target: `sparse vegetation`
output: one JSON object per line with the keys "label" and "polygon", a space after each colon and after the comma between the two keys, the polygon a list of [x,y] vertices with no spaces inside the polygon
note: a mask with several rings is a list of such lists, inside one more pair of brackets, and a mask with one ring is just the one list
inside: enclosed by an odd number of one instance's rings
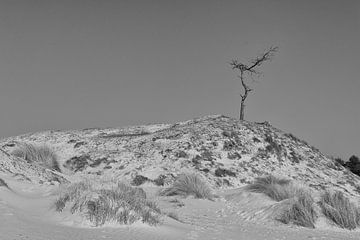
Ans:
{"label": "sparse vegetation", "polygon": [[304,190],[298,192],[298,196],[292,199],[292,201],[289,205],[288,209],[281,213],[281,214],[278,218],[279,221],[287,224],[291,223],[297,225],[310,228],[315,228],[315,222],[318,216],[315,210],[314,205],[314,200],[311,195],[311,194]]}
{"label": "sparse vegetation", "polygon": [[189,196],[191,195],[197,198],[210,199],[210,200],[214,197],[210,188],[209,187],[198,175],[194,174],[186,173],[188,174],[183,174],[179,175],[179,176],[172,185],[161,192],[160,191],[160,195],[167,196],[181,195],[182,196]]}
{"label": "sparse vegetation", "polygon": [[38,164],[48,169],[59,171],[60,171],[59,165],[58,162],[58,157],[54,151],[54,150],[49,147],[45,145],[36,145],[29,143],[21,143],[11,154],[17,157],[25,159],[27,162],[32,163]]}
{"label": "sparse vegetation", "polygon": [[63,211],[68,205],[71,213],[80,212],[91,222],[98,226],[105,224],[103,223],[114,221],[120,224],[131,224],[137,221],[141,221],[151,225],[155,225],[160,223],[161,212],[156,203],[147,199],[146,194],[141,188],[135,188],[120,182],[114,181],[106,181],[98,182],[86,180],[63,187],[60,195],[54,204],[57,211]]}
{"label": "sparse vegetation", "polygon": [[129,133],[122,133],[110,134],[99,136],[102,138],[113,138],[130,137],[138,137],[148,135],[152,133],[145,131],[139,131],[141,132]]}
{"label": "sparse vegetation", "polygon": [[326,191],[321,197],[320,201],[320,205],[323,213],[326,217],[337,225],[343,228],[350,229],[350,230],[354,229],[360,225],[360,209],[345,196],[344,197],[343,193],[338,191],[334,192]]}

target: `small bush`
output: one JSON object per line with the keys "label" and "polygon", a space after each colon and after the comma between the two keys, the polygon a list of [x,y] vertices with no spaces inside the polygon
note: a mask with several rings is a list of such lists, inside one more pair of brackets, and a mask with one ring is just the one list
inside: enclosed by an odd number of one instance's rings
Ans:
{"label": "small bush", "polygon": [[103,225],[105,222],[114,221],[121,224],[130,224],[140,220],[151,225],[155,225],[160,223],[161,212],[156,203],[147,199],[146,194],[141,188],[135,188],[120,182],[114,181],[108,181],[97,183],[85,180],[65,187],[60,193],[60,195],[54,204],[57,211],[63,211],[67,204],[69,204],[71,213],[79,212],[84,214],[86,218],[97,226]]}
{"label": "small bush", "polygon": [[295,196],[298,189],[292,185],[290,180],[281,178],[278,178],[271,175],[269,175],[269,176],[256,178],[254,182],[246,187],[247,190],[252,192],[263,193],[265,194],[276,201],[282,201],[282,200],[291,198]]}
{"label": "small bush", "polygon": [[160,193],[160,195],[167,196],[179,195],[183,196],[187,196],[191,195],[197,198],[210,199],[210,201],[213,197],[212,191],[209,187],[198,175],[194,174],[181,174],[175,181],[172,186],[164,190]]}
{"label": "small bush", "polygon": [[282,212],[278,219],[281,223],[282,222],[286,224],[292,223],[296,225],[302,226],[304,227],[315,228],[315,224],[317,217],[318,217],[314,208],[314,200],[310,194],[311,193],[309,193],[305,191],[299,191],[298,194],[289,205],[289,208]]}
{"label": "small bush", "polygon": [[321,197],[320,204],[323,214],[329,219],[337,225],[343,228],[350,229],[350,230],[354,229],[360,225],[360,210],[355,204],[351,203],[349,199],[344,196],[342,192],[337,191],[333,192],[326,191]]}
{"label": "small bush", "polygon": [[59,171],[60,173],[60,170],[58,162],[58,158],[55,152],[49,147],[45,145],[39,146],[28,143],[21,143],[18,148],[14,150],[11,154],[17,157],[25,159],[27,162],[31,163],[35,163],[49,169]]}
{"label": "small bush", "polygon": [[350,157],[348,162],[345,163],[345,166],[353,173],[359,176],[360,176],[360,161],[359,157],[358,157],[354,155]]}

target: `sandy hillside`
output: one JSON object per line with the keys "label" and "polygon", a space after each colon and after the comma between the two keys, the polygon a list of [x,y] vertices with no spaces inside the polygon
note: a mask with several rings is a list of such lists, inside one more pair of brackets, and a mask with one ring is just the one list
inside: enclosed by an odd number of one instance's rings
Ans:
{"label": "sandy hillside", "polygon": [[[314,229],[282,224],[276,220],[276,216],[286,204],[286,201],[276,202],[263,194],[250,192],[243,188],[257,177],[272,174],[290,179],[308,188],[315,194],[327,189],[340,191],[354,201],[358,201],[359,194],[360,178],[337,164],[333,160],[305,142],[266,123],[257,123],[243,122],[223,116],[216,115],[174,124],[160,124],[131,127],[102,129],[98,128],[66,131],[47,131],[8,138],[0,140],[0,178],[6,182],[7,186],[0,186],[0,239],[124,239],[294,239],[359,239],[359,231],[344,230],[333,225],[320,214]],[[95,227],[81,215],[55,211],[54,202],[58,196],[59,186],[78,180],[86,176],[97,178],[111,177],[144,189],[148,198],[156,201],[163,213],[174,213],[176,219],[163,215],[159,225],[152,226],[139,222],[126,226],[111,223]],[[179,174],[185,172],[192,172],[202,177],[213,190],[217,197],[213,200],[197,199],[192,197],[170,196],[159,196],[158,192],[170,185]],[[23,142],[41,145],[45,144],[51,147],[58,156],[60,171],[47,170],[42,166],[15,157],[10,154]]]}

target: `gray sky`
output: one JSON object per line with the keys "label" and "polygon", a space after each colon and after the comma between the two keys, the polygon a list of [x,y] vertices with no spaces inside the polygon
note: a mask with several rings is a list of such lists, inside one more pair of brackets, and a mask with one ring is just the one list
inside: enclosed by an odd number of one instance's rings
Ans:
{"label": "gray sky", "polygon": [[221,114],[238,117],[240,83],[227,63],[234,58],[241,60],[251,59],[271,45],[279,46],[280,50],[273,60],[262,66],[263,75],[255,85],[255,90],[248,100],[245,118],[251,121],[269,121],[275,126],[306,140],[326,153],[347,158],[353,154],[360,155],[360,79],[359,75],[360,37],[360,1],[342,0],[305,1],[275,0],[223,1],[135,1],[104,1],[0,0],[0,137],[4,137],[48,129],[69,129],[131,125],[162,122],[175,122],[211,114]]}

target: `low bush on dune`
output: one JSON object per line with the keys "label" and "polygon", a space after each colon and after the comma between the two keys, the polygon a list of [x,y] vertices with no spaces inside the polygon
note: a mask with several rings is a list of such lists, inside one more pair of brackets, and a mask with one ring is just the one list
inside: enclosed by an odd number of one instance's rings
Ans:
{"label": "low bush on dune", "polygon": [[107,222],[116,222],[120,224],[131,224],[137,221],[141,221],[151,225],[155,225],[160,223],[161,212],[156,203],[147,199],[146,194],[142,188],[135,188],[120,182],[114,181],[107,181],[98,183],[87,180],[86,180],[66,186],[60,191],[60,195],[54,204],[57,211],[61,211],[68,206],[71,213],[81,213],[91,222],[98,226],[102,225]]}
{"label": "low bush on dune", "polygon": [[172,196],[176,195],[187,196],[193,196],[197,198],[209,199],[209,200],[213,199],[214,196],[210,188],[205,181],[201,179],[201,177],[195,174],[189,173],[185,173],[187,174],[182,174],[178,176],[178,177],[172,185],[164,190],[160,192],[160,195],[165,196]]}
{"label": "low bush on dune", "polygon": [[294,197],[297,194],[298,188],[294,187],[290,180],[269,175],[269,176],[262,177],[256,178],[254,182],[246,187],[247,190],[252,192],[261,193],[262,193],[268,196],[276,201],[280,201]]}
{"label": "low bush on dune", "polygon": [[21,143],[11,154],[17,157],[25,159],[27,162],[31,163],[35,163],[40,165],[48,169],[59,171],[60,171],[59,165],[58,162],[58,158],[55,152],[49,147],[45,145],[38,146],[33,144],[27,143]]}
{"label": "low bush on dune", "polygon": [[351,203],[349,199],[343,195],[343,193],[338,191],[332,192],[326,191],[321,197],[320,202],[319,202],[323,213],[327,218],[340,227],[352,230],[359,226],[360,226],[360,209],[355,204]]}
{"label": "low bush on dune", "polygon": [[318,216],[314,208],[314,200],[310,194],[304,190],[302,191],[298,191],[298,195],[292,199],[290,203],[288,208],[281,213],[277,220],[286,224],[290,223],[304,227],[315,228],[315,223]]}

